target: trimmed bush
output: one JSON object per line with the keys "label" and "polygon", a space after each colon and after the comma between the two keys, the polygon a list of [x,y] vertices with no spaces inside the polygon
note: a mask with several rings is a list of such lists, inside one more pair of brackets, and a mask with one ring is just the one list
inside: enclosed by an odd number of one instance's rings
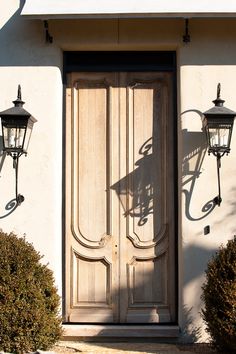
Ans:
{"label": "trimmed bush", "polygon": [[206,281],[203,286],[203,293],[202,298],[205,304],[205,308],[202,312],[203,318],[207,326],[207,330],[211,336],[214,346],[220,350],[228,353],[231,352],[236,353],[236,235],[234,239],[228,242],[226,247],[221,247],[219,250],[209,263],[206,273]]}
{"label": "trimmed bush", "polygon": [[0,230],[0,350],[13,353],[24,353],[38,350],[36,349],[46,350],[50,349],[55,342],[59,339],[62,333],[61,326],[61,321],[58,312],[60,304],[60,299],[57,294],[57,290],[54,285],[53,272],[48,267],[40,263],[41,256],[30,243],[26,242],[24,238],[19,238],[12,233],[8,235]]}

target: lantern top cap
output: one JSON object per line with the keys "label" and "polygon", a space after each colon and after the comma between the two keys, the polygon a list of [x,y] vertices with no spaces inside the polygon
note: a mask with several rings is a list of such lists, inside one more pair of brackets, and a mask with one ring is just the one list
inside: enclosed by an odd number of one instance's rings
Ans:
{"label": "lantern top cap", "polygon": [[16,108],[17,107],[23,107],[23,106],[25,102],[23,101],[22,100],[21,87],[19,84],[18,87],[17,99],[13,101],[13,102]]}
{"label": "lantern top cap", "polygon": [[37,120],[27,111],[23,108],[23,104],[26,103],[22,101],[21,88],[21,87],[22,86],[18,85],[17,99],[13,101],[14,105],[14,106],[8,109],[1,112],[0,113],[0,117],[7,119],[14,118],[14,117],[23,118],[31,118],[29,119],[33,122],[37,122]]}
{"label": "lantern top cap", "polygon": [[236,112],[223,106],[223,105],[225,101],[220,97],[221,89],[221,85],[222,84],[218,83],[217,88],[217,97],[216,99],[212,101],[212,102],[216,105],[202,114],[207,115],[227,115],[236,116]]}
{"label": "lantern top cap", "polygon": [[225,101],[224,100],[220,98],[221,89],[221,85],[222,84],[218,83],[217,88],[217,97],[216,99],[212,101],[215,105],[215,106],[220,107],[222,107]]}

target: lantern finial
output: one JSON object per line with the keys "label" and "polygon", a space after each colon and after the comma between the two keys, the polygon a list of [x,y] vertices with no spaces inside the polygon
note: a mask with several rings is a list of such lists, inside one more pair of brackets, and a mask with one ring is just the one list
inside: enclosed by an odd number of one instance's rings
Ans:
{"label": "lantern finial", "polygon": [[222,84],[218,83],[217,88],[217,99],[220,99],[221,85]]}
{"label": "lantern finial", "polygon": [[21,100],[22,99],[21,92],[21,87],[19,83],[18,88],[18,90],[17,99]]}
{"label": "lantern finial", "polygon": [[21,87],[19,84],[18,87],[17,99],[14,101],[13,102],[16,108],[17,107],[23,107],[23,106],[25,102],[22,101]]}
{"label": "lantern finial", "polygon": [[223,105],[225,101],[220,98],[221,89],[221,85],[222,84],[218,83],[217,88],[217,98],[212,102],[216,105],[215,106],[219,107],[223,107]]}

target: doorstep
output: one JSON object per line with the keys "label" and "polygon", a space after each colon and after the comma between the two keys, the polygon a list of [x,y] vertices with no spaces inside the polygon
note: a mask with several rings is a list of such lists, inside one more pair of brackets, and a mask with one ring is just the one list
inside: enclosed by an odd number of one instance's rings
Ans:
{"label": "doorstep", "polygon": [[91,339],[122,338],[160,338],[170,339],[179,337],[179,326],[163,325],[101,325],[69,324],[63,324],[63,339],[68,340],[73,339],[77,340],[83,338]]}

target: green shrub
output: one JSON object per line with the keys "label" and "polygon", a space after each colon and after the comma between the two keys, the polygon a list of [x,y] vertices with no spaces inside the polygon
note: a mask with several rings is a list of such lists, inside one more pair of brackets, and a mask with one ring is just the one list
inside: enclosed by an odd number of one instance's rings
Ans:
{"label": "green shrub", "polygon": [[211,336],[213,343],[219,350],[236,353],[236,236],[234,239],[228,242],[226,247],[221,247],[219,250],[209,263],[206,273],[206,281],[203,286],[203,293],[202,298],[205,304],[205,308],[202,312],[203,318],[207,326],[207,330]]}
{"label": "green shrub", "polygon": [[58,314],[58,310],[60,305],[60,299],[57,294],[57,290],[54,285],[54,281],[52,271],[40,263],[41,256],[35,251],[34,247],[22,238],[18,238],[13,233],[9,234],[3,233],[0,229],[0,350],[13,353],[24,353],[38,349],[45,350],[49,349],[60,337],[62,332],[61,327],[61,321]]}

